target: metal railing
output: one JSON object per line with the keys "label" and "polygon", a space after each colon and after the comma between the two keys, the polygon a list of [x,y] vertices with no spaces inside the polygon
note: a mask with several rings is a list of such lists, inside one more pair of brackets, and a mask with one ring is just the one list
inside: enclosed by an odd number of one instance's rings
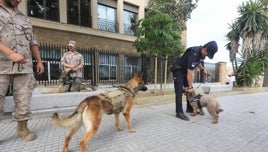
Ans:
{"label": "metal railing", "polygon": [[[77,48],[77,51],[83,55],[84,59],[83,78],[90,81],[92,85],[107,84],[120,84],[124,83],[131,78],[133,74],[139,72],[143,72],[143,76],[145,83],[149,82],[153,82],[154,74],[154,59],[156,58],[145,54],[135,53],[128,53],[119,51],[103,50],[92,47],[90,48]],[[57,84],[61,74],[61,65],[60,61],[63,54],[67,51],[67,47],[62,45],[46,44],[40,43],[40,52],[45,68],[44,74],[40,75],[36,75],[36,79],[37,79],[40,85],[52,85]],[[204,81],[199,71],[195,69],[195,82],[202,82]],[[158,82],[163,82],[159,79],[164,79],[163,73],[164,71],[159,70],[158,75]],[[215,68],[209,68],[210,77],[215,78]],[[159,65],[164,64],[163,57],[159,57],[158,62]],[[168,58],[168,66],[172,63],[173,58]],[[168,77],[172,78],[172,73],[168,70]],[[34,70],[36,66],[36,61],[34,59]]]}
{"label": "metal railing", "polygon": [[[77,51],[83,55],[84,59],[83,78],[91,81],[92,85],[95,85],[109,83],[123,83],[130,77],[124,77],[131,75],[136,72],[140,71],[142,65],[141,65],[140,61],[141,59],[140,54],[125,54],[121,52],[112,51],[108,50],[102,50],[94,48],[77,48]],[[37,79],[40,85],[44,85],[57,84],[60,77],[61,71],[61,65],[60,61],[63,54],[67,51],[67,47],[59,45],[47,44],[40,43],[39,48],[40,46],[40,52],[43,62],[45,69],[44,74],[40,75],[36,75],[36,79]],[[138,60],[138,62],[132,62],[130,67],[129,62],[133,60]],[[36,66],[36,61],[34,59],[34,70]]]}

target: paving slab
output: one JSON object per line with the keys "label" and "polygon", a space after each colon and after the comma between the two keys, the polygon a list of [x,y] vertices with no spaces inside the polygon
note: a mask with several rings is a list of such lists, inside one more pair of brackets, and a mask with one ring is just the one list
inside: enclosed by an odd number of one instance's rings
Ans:
{"label": "paving slab", "polygon": [[[143,106],[137,106],[133,108],[131,120],[133,125],[136,129],[136,133],[130,133],[126,126],[122,115],[120,115],[120,119],[121,126],[125,129],[122,131],[117,131],[114,125],[114,117],[110,115],[104,115],[99,129],[97,133],[88,144],[89,151],[94,152],[164,152],[162,151],[171,152],[268,152],[268,106],[267,102],[268,94],[266,91],[261,93],[243,94],[234,94],[227,96],[215,97],[219,102],[224,110],[220,115],[219,124],[212,124],[212,118],[205,110],[205,115],[192,117],[187,114],[190,118],[190,121],[184,121],[175,117],[175,108],[174,99],[170,99],[164,104],[154,104]],[[17,124],[13,119],[8,119],[0,121],[0,152],[52,152],[61,151],[64,140],[64,138],[70,129],[57,128],[50,125],[50,118],[54,110],[50,111],[44,111],[41,113],[34,113],[33,119],[29,121],[29,126],[37,135],[37,140],[26,142],[16,136],[15,128]],[[79,140],[83,137],[85,130],[83,126],[73,137],[70,143],[69,148],[71,152],[80,151],[79,146]],[[64,114],[70,114],[73,109],[58,109]],[[154,100],[156,99],[147,97],[147,100]],[[183,104],[185,110],[185,101]]]}

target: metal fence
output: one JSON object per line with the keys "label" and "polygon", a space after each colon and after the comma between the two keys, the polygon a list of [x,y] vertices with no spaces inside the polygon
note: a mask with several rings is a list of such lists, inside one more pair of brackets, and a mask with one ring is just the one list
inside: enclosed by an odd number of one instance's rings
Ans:
{"label": "metal fence", "polygon": [[[134,73],[139,72],[143,72],[143,77],[146,84],[148,81],[153,82],[154,74],[154,59],[156,58],[145,54],[137,53],[130,53],[115,51],[97,49],[93,47],[90,48],[77,48],[77,51],[83,55],[84,59],[83,78],[90,81],[92,85],[107,84],[120,84],[124,83],[132,77]],[[40,43],[40,52],[45,68],[44,74],[40,75],[36,75],[36,79],[37,79],[40,85],[53,85],[57,84],[60,77],[61,71],[61,65],[60,61],[62,56],[67,50],[67,46],[50,44],[46,44]],[[158,82],[163,82],[164,75],[163,66],[165,62],[165,58],[161,57],[158,57]],[[195,82],[204,82],[204,79],[200,73],[199,70],[195,70]],[[209,69],[210,76],[215,78],[215,65]],[[174,58],[168,58],[168,66],[173,62]],[[172,82],[172,73],[168,70],[168,76]],[[34,66],[36,66],[36,62],[34,59]]]}
{"label": "metal fence", "polygon": [[[83,55],[84,59],[83,78],[91,81],[92,85],[95,85],[109,83],[123,83],[127,80],[131,78],[134,73],[142,71],[141,70],[142,65],[141,54],[137,53],[129,53],[127,54],[123,52],[119,52],[107,50],[102,50],[94,48],[77,48],[77,51]],[[41,43],[39,47],[40,47],[40,52],[43,62],[45,69],[44,74],[40,75],[36,75],[36,79],[37,79],[40,85],[57,84],[61,73],[61,65],[60,61],[62,56],[67,50],[67,46],[49,44],[45,44]],[[36,61],[34,59],[34,69],[36,65]],[[143,64],[146,66],[146,63]],[[146,59],[143,61],[147,61]]]}

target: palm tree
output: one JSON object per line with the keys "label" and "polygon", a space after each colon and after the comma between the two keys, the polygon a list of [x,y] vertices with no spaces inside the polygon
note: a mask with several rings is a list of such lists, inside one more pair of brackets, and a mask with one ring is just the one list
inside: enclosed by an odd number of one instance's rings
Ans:
{"label": "palm tree", "polygon": [[239,6],[238,7],[238,11],[240,15],[237,20],[238,28],[239,31],[243,41],[242,44],[242,50],[244,62],[243,63],[245,64],[247,60],[249,53],[251,49],[258,52],[263,51],[266,44],[268,33],[267,28],[268,30],[268,25],[267,21],[268,21],[266,3],[264,3],[268,0],[259,1],[255,1],[249,0],[248,2],[244,3],[244,2]]}
{"label": "palm tree", "polygon": [[[268,67],[265,67],[264,74],[263,86],[266,87],[268,86]],[[267,10],[268,4],[268,0],[261,0],[261,1],[265,7],[266,11]],[[268,13],[265,14],[268,16]]]}
{"label": "palm tree", "polygon": [[229,41],[230,41],[229,43],[225,45],[226,49],[229,50],[229,57],[232,64],[233,70],[234,72],[237,68],[237,64],[236,55],[238,52],[239,45],[240,35],[238,28],[238,22],[233,22],[235,23],[229,24],[229,29],[231,29],[231,30],[226,36]]}
{"label": "palm tree", "polygon": [[[258,0],[255,1],[251,0],[241,4],[238,8],[239,16],[233,24],[229,25],[231,30],[226,36],[230,42],[226,45],[226,49],[230,51],[230,62],[237,64],[236,55],[238,52],[239,43],[238,43],[241,38],[242,42],[242,47],[241,51],[242,61],[239,67],[233,65],[234,72],[236,73],[236,78],[242,79],[236,82],[241,82],[241,86],[245,85],[250,85],[252,79],[256,74],[252,73],[249,67],[255,67],[251,65],[257,65],[263,68],[257,68],[262,71],[256,73],[263,73],[264,69],[264,64],[259,64],[260,61],[253,59],[257,56],[263,57],[265,47],[267,46],[268,30],[268,19],[267,8],[268,0]],[[261,60],[265,60],[262,57]]]}

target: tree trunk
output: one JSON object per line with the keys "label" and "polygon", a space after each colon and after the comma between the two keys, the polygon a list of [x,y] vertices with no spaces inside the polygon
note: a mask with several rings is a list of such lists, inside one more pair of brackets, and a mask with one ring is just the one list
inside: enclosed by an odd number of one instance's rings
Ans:
{"label": "tree trunk", "polygon": [[262,86],[264,87],[268,87],[268,67],[266,67],[264,71],[264,77]]}
{"label": "tree trunk", "polygon": [[166,89],[167,75],[167,68],[168,60],[168,56],[166,56],[165,61],[165,68],[164,72],[165,70],[164,75],[164,94],[166,94]]}
{"label": "tree trunk", "polygon": [[155,95],[157,95],[156,87],[157,85],[157,56],[155,56],[155,78],[154,91]]}

